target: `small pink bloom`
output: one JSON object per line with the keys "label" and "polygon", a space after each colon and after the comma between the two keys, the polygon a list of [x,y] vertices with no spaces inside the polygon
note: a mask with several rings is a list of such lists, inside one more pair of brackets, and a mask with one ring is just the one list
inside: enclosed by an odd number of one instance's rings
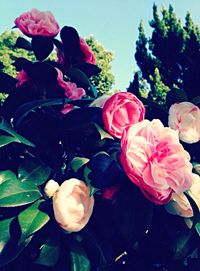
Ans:
{"label": "small pink bloom", "polygon": [[108,200],[112,200],[116,194],[119,190],[119,187],[118,186],[115,186],[111,187],[104,189],[103,194],[102,193],[103,198]]}
{"label": "small pink bloom", "polygon": [[65,230],[69,232],[77,232],[84,228],[88,222],[91,216],[93,211],[94,201],[94,197],[90,195],[90,190],[88,186],[84,182],[74,178],[62,182],[62,184],[53,196],[53,205],[54,215],[56,220],[61,227]]}
{"label": "small pink bloom", "polygon": [[19,87],[26,82],[31,81],[31,79],[24,70],[22,70],[17,74],[16,78],[18,81],[16,85],[16,87]]}
{"label": "small pink bloom", "polygon": [[57,70],[58,73],[57,78],[58,84],[64,91],[66,97],[72,100],[76,100],[80,99],[84,96],[86,95],[85,90],[82,88],[78,88],[76,84],[71,82],[67,82],[63,80],[63,76],[62,72],[58,69]]}
{"label": "small pink bloom", "polygon": [[158,119],[151,121],[145,120],[134,125],[128,127],[124,130],[121,141],[121,145],[122,151],[120,157],[121,163],[129,179],[139,187],[148,199],[157,204],[162,204],[166,203],[170,200],[172,192],[181,193],[190,188],[193,178],[192,167],[189,154],[185,151],[179,141],[178,132],[164,126]]}
{"label": "small pink bloom", "polygon": [[[178,215],[186,218],[194,216],[192,208],[187,198],[184,193],[178,193],[180,194],[172,193],[172,194],[170,202],[165,205],[166,210],[171,214]],[[189,194],[193,199],[196,203],[200,210],[200,176],[196,174],[193,174],[192,185],[188,191]]]}
{"label": "small pink bloom", "polygon": [[95,56],[93,52],[87,43],[84,39],[80,37],[80,46],[81,50],[84,54],[84,60],[86,63],[95,64],[96,64],[96,60]]}
{"label": "small pink bloom", "polygon": [[59,26],[54,17],[52,13],[47,11],[48,12],[42,12],[36,9],[31,9],[33,10],[24,13],[15,19],[15,24],[22,32],[24,34],[30,37],[36,36],[40,36],[53,37],[57,35],[59,31]]}
{"label": "small pink bloom", "polygon": [[180,131],[179,132],[179,137],[183,142],[190,143],[195,143],[199,141],[200,139],[200,109],[196,106],[193,104],[189,102],[180,102],[182,103],[177,103],[172,105],[169,110],[169,125],[172,129]]}
{"label": "small pink bloom", "polygon": [[145,113],[145,109],[143,103],[133,94],[129,92],[118,92],[110,97],[106,102],[103,108],[103,118],[104,124],[108,132],[115,137],[120,139],[123,131],[127,126],[132,125],[143,120],[144,118]]}
{"label": "small pink bloom", "polygon": [[70,104],[65,104],[63,109],[60,111],[64,114],[67,114],[68,113],[74,109],[74,106]]}

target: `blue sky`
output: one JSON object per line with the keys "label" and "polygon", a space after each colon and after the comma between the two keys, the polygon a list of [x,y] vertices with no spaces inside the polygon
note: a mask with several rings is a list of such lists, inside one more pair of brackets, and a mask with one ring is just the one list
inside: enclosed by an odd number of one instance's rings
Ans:
{"label": "blue sky", "polygon": [[60,26],[70,25],[76,28],[81,36],[86,37],[92,34],[108,49],[114,52],[113,72],[115,76],[116,82],[114,88],[125,90],[128,86],[130,81],[132,80],[133,72],[137,70],[137,66],[134,59],[135,43],[138,36],[138,27],[140,20],[143,20],[145,28],[147,34],[151,32],[148,23],[152,18],[152,8],[154,1],[160,9],[163,4],[166,8],[171,3],[178,18],[181,18],[183,23],[187,11],[189,10],[195,23],[200,26],[200,0],[174,0],[170,1],[166,0],[85,0],[1,0],[0,18],[0,30],[1,32],[8,28],[12,28],[14,19],[22,13],[29,10],[34,7],[44,11],[49,10],[53,13]]}

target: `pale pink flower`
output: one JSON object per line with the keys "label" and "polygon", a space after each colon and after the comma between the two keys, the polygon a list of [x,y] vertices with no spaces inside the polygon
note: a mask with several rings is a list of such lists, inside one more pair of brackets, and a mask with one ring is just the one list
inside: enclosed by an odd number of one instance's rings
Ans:
{"label": "pale pink flower", "polygon": [[169,110],[169,127],[172,127],[171,128],[179,131],[179,137],[183,142],[190,143],[195,143],[199,141],[200,139],[200,109],[196,106],[193,104],[189,102],[180,102],[182,103],[177,103],[172,105]]}
{"label": "pale pink flower", "polygon": [[94,201],[94,197],[90,195],[90,190],[88,186],[84,182],[74,178],[72,178],[63,182],[59,189],[55,193],[53,196],[53,205],[54,215],[56,220],[61,227],[65,230],[69,232],[77,232],[84,228],[88,222],[91,216],[93,211]]}
{"label": "pale pink flower", "polygon": [[189,153],[185,151],[179,141],[178,132],[166,127],[164,127],[160,120],[157,119],[150,122],[149,120],[145,120],[134,125],[127,127],[124,131],[122,136],[121,145],[122,151],[120,157],[121,163],[129,179],[139,187],[148,199],[157,204],[164,204],[170,200],[172,192],[180,193],[190,188],[193,176]]}
{"label": "pale pink flower", "polygon": [[[187,198],[184,193],[178,193],[180,194],[174,193],[173,192],[171,198],[170,202],[165,205],[166,210],[171,214],[178,215],[186,218],[194,216],[192,208]],[[189,194],[195,202],[199,209],[200,211],[200,176],[196,174],[193,174],[192,185],[189,189],[188,192]]]}

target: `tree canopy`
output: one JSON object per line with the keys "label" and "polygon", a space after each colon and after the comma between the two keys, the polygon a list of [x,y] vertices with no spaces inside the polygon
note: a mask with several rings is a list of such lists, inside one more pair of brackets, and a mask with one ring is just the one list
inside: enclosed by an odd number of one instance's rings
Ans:
{"label": "tree canopy", "polygon": [[[159,14],[157,6],[154,3],[153,10],[153,18],[150,22],[150,26],[152,27],[152,33],[150,38],[146,37],[142,21],[139,26],[139,34],[136,45],[135,59],[140,70],[135,74],[133,82],[129,86],[128,90],[132,92],[138,92],[142,95],[149,93],[147,97],[161,104],[165,104],[167,94],[170,90],[185,96],[184,91],[188,94],[189,101],[198,96],[198,92],[200,80],[200,32],[198,27],[194,23],[189,12],[186,15],[184,25],[177,17],[171,5],[167,10],[164,6],[161,11],[161,15]],[[140,83],[145,80],[145,85]]]}

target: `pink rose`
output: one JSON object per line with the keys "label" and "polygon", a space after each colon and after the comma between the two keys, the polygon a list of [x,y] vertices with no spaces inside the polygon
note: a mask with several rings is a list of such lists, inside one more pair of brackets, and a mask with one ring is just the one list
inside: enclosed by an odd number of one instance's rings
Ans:
{"label": "pink rose", "polygon": [[[80,50],[83,52],[84,56],[84,62],[92,64],[96,64],[96,60],[95,56],[93,52],[89,46],[84,39],[80,37]],[[57,61],[58,63],[63,64],[64,62],[63,57],[59,49],[56,49],[57,55]]]}
{"label": "pink rose", "polygon": [[69,232],[77,232],[81,230],[88,222],[93,211],[94,201],[94,197],[90,195],[90,190],[88,186],[84,182],[74,178],[64,181],[59,189],[55,193],[53,196],[53,205],[54,215],[56,220],[61,227],[65,230]]}
{"label": "pink rose", "polygon": [[[171,214],[178,215],[186,218],[194,216],[193,215],[193,211],[191,206],[186,196],[182,193],[176,194],[177,193],[172,193],[171,199],[170,202],[165,205],[166,210]],[[196,174],[193,174],[192,185],[188,191],[189,194],[193,199],[196,203],[200,210],[200,176]]]}
{"label": "pink rose", "polygon": [[16,78],[18,81],[16,85],[16,87],[19,87],[26,82],[31,81],[31,79],[24,70],[22,70],[17,74]]}
{"label": "pink rose", "polygon": [[185,151],[179,141],[178,132],[164,126],[158,119],[151,121],[145,120],[134,125],[126,128],[122,136],[121,145],[122,151],[120,155],[121,163],[129,179],[137,185],[148,199],[157,204],[164,204],[170,200],[172,192],[180,193],[190,188],[193,179],[192,166],[190,162],[189,163],[190,158],[189,154]]}
{"label": "pink rose", "polygon": [[93,52],[89,46],[84,39],[80,37],[80,47],[81,51],[84,53],[84,60],[86,63],[95,64],[96,64],[96,60],[95,56]]}
{"label": "pink rose", "polygon": [[23,13],[18,17],[16,18],[14,22],[17,27],[22,31],[22,33],[30,37],[36,36],[40,36],[53,37],[57,35],[60,29],[58,23],[56,22],[54,17],[52,13],[47,11],[48,12],[42,12],[36,9],[32,9],[31,11]]}
{"label": "pink rose", "polygon": [[133,94],[129,92],[118,92],[110,97],[106,102],[103,108],[103,118],[104,124],[108,132],[112,135],[117,138],[121,138],[123,130],[127,127],[127,126],[132,125],[143,120],[144,118],[145,113],[145,109],[143,103]]}
{"label": "pink rose", "polygon": [[76,100],[81,99],[85,94],[86,96],[85,90],[82,88],[78,88],[76,84],[71,82],[67,82],[63,80],[63,76],[62,72],[58,69],[57,70],[58,74],[57,77],[58,85],[64,90],[65,96],[72,100]]}
{"label": "pink rose", "polygon": [[172,105],[169,110],[169,127],[172,127],[171,128],[179,131],[179,137],[183,142],[190,143],[194,143],[199,141],[200,139],[200,109],[196,106],[193,104],[189,102],[180,102],[182,103],[177,103]]}

